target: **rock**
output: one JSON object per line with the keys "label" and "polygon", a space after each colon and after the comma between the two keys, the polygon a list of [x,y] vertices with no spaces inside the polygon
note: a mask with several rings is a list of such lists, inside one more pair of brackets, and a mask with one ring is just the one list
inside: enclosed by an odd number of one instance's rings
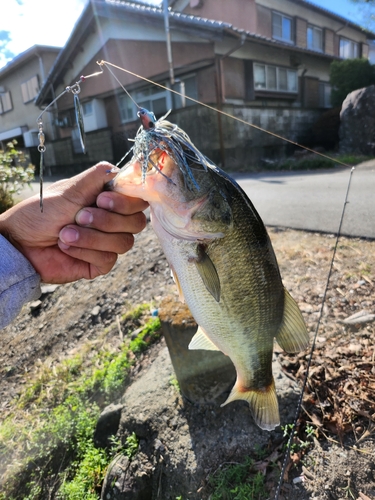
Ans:
{"label": "rock", "polygon": [[364,310],[362,310],[350,316],[343,320],[338,320],[338,322],[344,324],[349,325],[353,325],[369,323],[375,321],[375,314],[368,312],[370,311]]}
{"label": "rock", "polygon": [[[243,401],[236,401],[222,408],[219,405],[226,399],[227,393],[217,397],[215,401],[202,404],[192,404],[181,395],[171,383],[173,368],[168,351],[162,340],[157,355],[145,371],[141,371],[122,397],[124,403],[117,435],[124,441],[129,434],[135,433],[140,443],[140,450],[131,462],[121,461],[114,464],[115,468],[110,467],[103,487],[102,500],[135,500],[157,498],[165,500],[174,500],[179,496],[193,500],[201,500],[204,496],[201,489],[206,484],[207,470],[216,470],[219,465],[228,461],[241,461],[245,455],[253,454],[255,448],[266,446],[272,436],[281,438],[280,431],[269,432],[260,430],[252,420],[248,404]],[[273,369],[278,395],[282,425],[292,420],[295,413],[299,391],[299,387],[286,377],[275,354],[273,364]]]}
{"label": "rock", "polygon": [[41,290],[42,294],[49,294],[54,292],[60,285],[52,284],[54,285],[43,285],[41,286]]}
{"label": "rock", "polygon": [[110,404],[101,413],[97,422],[94,434],[94,442],[97,447],[105,448],[110,446],[110,437],[115,435],[117,432],[121,416],[122,404]]}
{"label": "rock", "polygon": [[347,96],[342,105],[340,116],[341,121],[339,133],[340,139],[340,146],[339,144],[340,153],[355,153],[367,155],[373,155],[375,152],[375,84],[352,92]]}

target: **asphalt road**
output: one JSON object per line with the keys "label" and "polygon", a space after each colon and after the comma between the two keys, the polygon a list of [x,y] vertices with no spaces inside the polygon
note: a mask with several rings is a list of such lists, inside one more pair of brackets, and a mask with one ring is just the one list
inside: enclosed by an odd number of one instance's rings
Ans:
{"label": "asphalt road", "polygon": [[[233,176],[246,192],[256,208],[266,225],[279,226],[332,233],[337,233],[345,200],[350,174],[350,169],[342,168],[328,171],[300,172],[263,173]],[[375,239],[375,159],[356,166],[352,175],[348,199],[345,210],[341,234]]]}
{"label": "asphalt road", "polygon": [[[234,176],[241,186],[247,193],[266,225],[273,226],[278,226],[331,233],[337,233],[343,208],[350,175],[350,169],[341,168],[327,171],[293,172],[243,174]],[[375,239],[375,159],[357,166],[352,175],[348,201],[345,211],[341,233],[345,235],[363,237]],[[21,192],[21,199],[39,192],[39,182],[33,182],[31,188],[27,187]],[[57,178],[45,177],[45,188]]]}

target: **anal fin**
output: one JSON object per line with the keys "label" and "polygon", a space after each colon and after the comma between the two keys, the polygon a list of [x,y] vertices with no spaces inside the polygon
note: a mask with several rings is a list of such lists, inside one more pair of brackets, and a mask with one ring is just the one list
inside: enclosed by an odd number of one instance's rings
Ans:
{"label": "anal fin", "polygon": [[203,330],[201,327],[198,327],[197,331],[190,342],[188,348],[190,350],[197,350],[201,349],[206,350],[214,350],[219,351],[220,349],[211,341],[207,335]]}
{"label": "anal fin", "polygon": [[235,400],[244,400],[248,402],[255,422],[261,429],[270,431],[276,428],[280,423],[278,403],[274,381],[272,378],[272,383],[268,386],[262,389],[247,389],[242,387],[237,380],[235,385],[226,401],[220,406],[223,406]]}
{"label": "anal fin", "polygon": [[293,298],[290,295],[286,289],[284,289],[284,312],[283,321],[276,336],[276,339],[281,348],[290,353],[298,352],[306,349],[309,343],[309,337],[304,320],[297,304]]}

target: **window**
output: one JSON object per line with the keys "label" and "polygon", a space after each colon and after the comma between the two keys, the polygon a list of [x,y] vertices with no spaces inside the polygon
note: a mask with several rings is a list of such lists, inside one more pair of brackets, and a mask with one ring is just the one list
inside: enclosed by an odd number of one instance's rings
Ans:
{"label": "window", "polygon": [[88,116],[93,114],[93,106],[92,101],[88,101],[90,102],[83,103],[82,106],[82,111],[84,116]]}
{"label": "window", "polygon": [[341,58],[347,59],[358,58],[359,56],[359,44],[348,39],[342,38],[340,38],[340,50],[339,54]]}
{"label": "window", "polygon": [[323,82],[319,82],[319,107],[324,108],[328,108],[332,107],[331,102],[331,85],[328,83]]}
{"label": "window", "polygon": [[254,64],[254,86],[255,90],[260,90],[284,92],[295,93],[297,92],[297,72],[298,71],[274,66],[259,64]]}
{"label": "window", "polygon": [[2,114],[12,110],[13,108],[12,104],[11,95],[9,91],[5,92],[1,92],[0,95],[0,114]]}
{"label": "window", "polygon": [[[139,106],[145,108],[150,111],[154,112],[155,116],[159,118],[171,107],[169,92],[154,86],[149,88],[132,93],[132,97]],[[137,107],[128,95],[121,95],[119,99],[121,120],[123,123],[136,120],[137,116]]]}
{"label": "window", "polygon": [[[197,100],[198,96],[196,75],[181,78],[179,82],[175,83],[172,88],[178,92],[186,95],[187,96]],[[180,108],[184,106],[189,106],[194,104],[194,102],[189,100],[190,99],[185,99],[185,103],[183,103],[183,98],[176,94],[172,94],[172,104],[174,109]]]}
{"label": "window", "polygon": [[323,36],[322,29],[318,28],[314,26],[308,26],[307,31],[307,48],[313,50],[323,52]]}
{"label": "window", "polygon": [[272,12],[272,38],[283,41],[289,43],[294,43],[293,26],[292,18],[283,15],[278,13]]}
{"label": "window", "polygon": [[25,103],[32,101],[37,95],[39,90],[39,87],[38,78],[36,74],[35,76],[31,78],[25,82],[21,84],[21,89],[23,100],[24,104]]}

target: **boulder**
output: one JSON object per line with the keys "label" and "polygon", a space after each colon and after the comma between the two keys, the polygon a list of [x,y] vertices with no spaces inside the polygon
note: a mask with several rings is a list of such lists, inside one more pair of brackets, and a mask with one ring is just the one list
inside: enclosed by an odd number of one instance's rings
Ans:
{"label": "boulder", "polygon": [[341,120],[339,133],[340,139],[340,153],[354,153],[368,155],[375,155],[375,84],[371,86],[356,90],[350,93],[343,102],[339,120]]}

